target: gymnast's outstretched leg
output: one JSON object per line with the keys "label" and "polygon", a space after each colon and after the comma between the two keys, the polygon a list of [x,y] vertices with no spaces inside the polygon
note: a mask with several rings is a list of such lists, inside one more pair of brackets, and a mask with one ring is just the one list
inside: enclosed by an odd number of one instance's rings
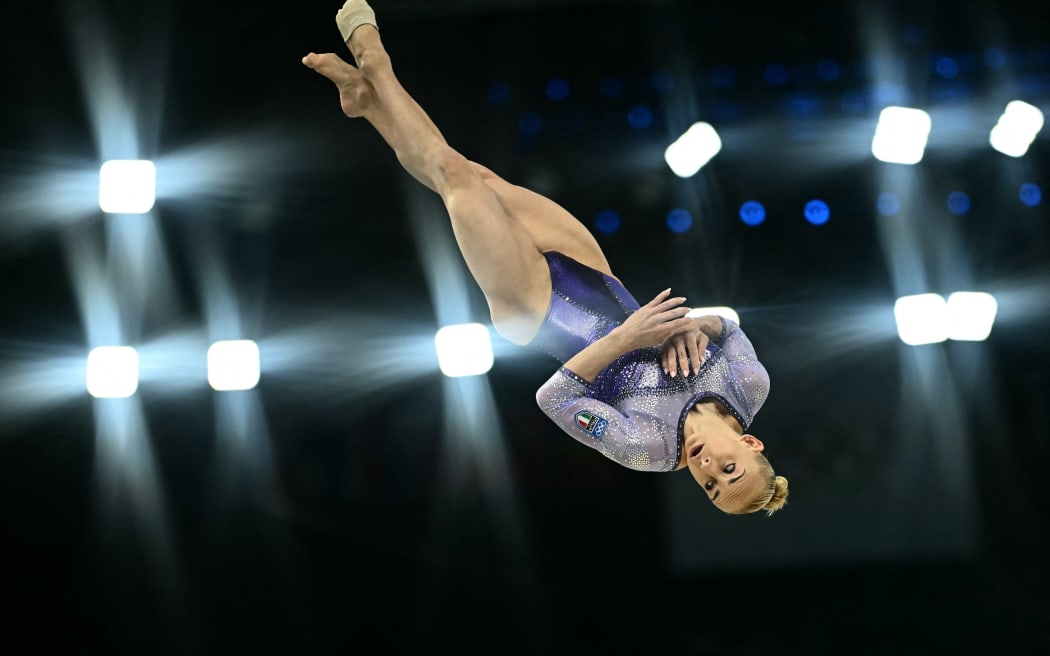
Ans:
{"label": "gymnast's outstretched leg", "polygon": [[[451,148],[437,127],[397,80],[373,19],[344,31],[356,68],[333,54],[308,54],[302,62],[335,83],[339,90],[341,107],[349,117],[364,117],[392,148],[401,164],[414,178],[440,195],[451,218],[453,231],[470,271],[486,296],[495,328],[509,340],[524,345],[535,335],[545,316],[552,287],[543,251],[557,249],[597,269],[608,271],[608,266],[591,234],[565,210],[540,195],[510,184]],[[341,20],[347,11],[372,12],[362,0],[349,0],[340,13]]]}

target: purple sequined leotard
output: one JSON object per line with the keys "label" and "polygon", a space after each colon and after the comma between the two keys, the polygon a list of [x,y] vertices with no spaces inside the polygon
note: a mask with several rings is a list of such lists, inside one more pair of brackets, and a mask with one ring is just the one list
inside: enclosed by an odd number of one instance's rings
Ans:
{"label": "purple sequined leotard", "polygon": [[[706,399],[718,400],[747,429],[769,393],[769,377],[748,338],[735,322],[723,319],[722,335],[709,343],[707,356],[698,374],[672,378],[663,372],[659,348],[653,347],[626,353],[607,367],[590,384],[562,365],[538,391],[536,397],[540,408],[569,435],[623,466],[640,471],[674,471],[680,462],[685,417],[696,403]],[[550,306],[542,328],[527,347],[550,355],[562,363],[622,323],[640,305],[619,281],[559,253],[544,253],[550,269],[553,289]]]}

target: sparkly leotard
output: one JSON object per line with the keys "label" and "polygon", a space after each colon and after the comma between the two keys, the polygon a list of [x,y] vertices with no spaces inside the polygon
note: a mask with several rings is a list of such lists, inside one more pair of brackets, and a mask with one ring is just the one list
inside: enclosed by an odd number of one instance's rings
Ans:
{"label": "sparkly leotard", "polygon": [[[705,361],[697,374],[672,378],[663,372],[659,348],[653,347],[626,353],[608,366],[590,384],[562,365],[535,394],[540,408],[569,435],[626,468],[642,471],[662,472],[674,470],[680,461],[685,418],[694,404],[707,399],[718,400],[747,429],[769,393],[769,377],[748,338],[736,323],[723,318],[722,334],[709,343]],[[622,323],[640,305],[619,281],[559,253],[544,253],[550,269],[553,289],[550,306],[542,328],[527,347],[552,356],[562,363]]]}

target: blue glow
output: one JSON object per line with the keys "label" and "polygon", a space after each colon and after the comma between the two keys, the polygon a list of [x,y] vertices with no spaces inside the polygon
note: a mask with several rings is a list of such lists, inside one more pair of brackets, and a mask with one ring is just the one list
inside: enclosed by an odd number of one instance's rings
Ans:
{"label": "blue glow", "polygon": [[863,112],[866,107],[866,102],[863,94],[855,91],[849,91],[843,94],[841,101],[842,110],[846,113],[851,114],[855,114]]}
{"label": "blue glow", "polygon": [[690,213],[684,209],[679,208],[671,211],[668,215],[666,220],[668,227],[671,231],[679,234],[687,232],[692,226],[693,219]]}
{"label": "blue glow", "polygon": [[1034,183],[1025,183],[1020,187],[1019,197],[1022,203],[1029,207],[1036,207],[1041,203],[1042,197],[1041,188]]}
{"label": "blue glow", "polygon": [[622,94],[624,87],[623,82],[616,76],[609,75],[603,78],[599,84],[599,93],[604,97],[610,99],[617,98]]}
{"label": "blue glow", "polygon": [[871,95],[872,100],[879,106],[898,105],[905,105],[909,102],[910,94],[903,85],[888,81],[879,81],[874,84]]}
{"label": "blue glow", "polygon": [[621,226],[622,222],[621,216],[616,212],[612,210],[602,210],[597,216],[595,220],[595,226],[598,231],[603,234],[612,234],[618,231]]}
{"label": "blue glow", "polygon": [[728,66],[721,66],[714,69],[711,73],[710,79],[713,87],[721,89],[729,88],[735,85],[737,76],[735,70]]}
{"label": "blue glow", "polygon": [[548,81],[546,89],[546,94],[551,100],[558,101],[564,100],[569,96],[570,90],[569,82],[563,78],[559,77],[555,77]]}
{"label": "blue glow", "polygon": [[784,107],[785,111],[788,115],[801,118],[815,116],[819,114],[821,109],[821,100],[816,94],[804,93],[797,93],[786,100]]}
{"label": "blue glow", "polygon": [[972,94],[967,85],[959,82],[940,82],[942,83],[932,85],[930,92],[931,97],[937,102],[944,103],[958,103],[964,101],[969,100]]}
{"label": "blue glow", "polygon": [[652,124],[653,118],[653,113],[646,105],[641,104],[633,106],[628,113],[628,121],[631,127],[638,129],[648,128]]}
{"label": "blue glow", "polygon": [[756,201],[748,201],[743,203],[739,211],[739,215],[744,224],[751,226],[757,226],[764,222],[766,215],[766,211],[763,205]]}
{"label": "blue glow", "polygon": [[543,121],[539,114],[535,112],[526,112],[519,118],[519,128],[521,132],[527,135],[536,135],[542,129]]}
{"label": "blue glow", "polygon": [[670,72],[664,71],[657,71],[651,75],[651,84],[654,91],[662,93],[672,91],[675,85],[675,78]]}
{"label": "blue glow", "polygon": [[971,201],[967,194],[957,191],[949,193],[947,200],[948,209],[954,214],[961,215],[968,213],[971,207]]}
{"label": "blue glow", "polygon": [[1003,67],[1006,62],[1006,57],[1002,50],[998,48],[987,48],[984,52],[984,59],[985,63],[989,68],[997,70]]}
{"label": "blue glow", "polygon": [[487,91],[487,98],[489,103],[493,105],[502,105],[509,99],[510,91],[509,85],[505,82],[501,81],[496,81],[491,84]]}
{"label": "blue glow", "polygon": [[824,202],[820,200],[812,200],[806,204],[804,212],[805,217],[808,222],[814,225],[823,225],[830,219],[830,211],[828,205]]}
{"label": "blue glow", "polygon": [[944,56],[937,59],[935,63],[935,69],[938,75],[946,79],[953,79],[959,74],[959,67],[957,62],[951,57]]}
{"label": "blue glow", "polygon": [[825,82],[833,82],[839,80],[841,75],[841,70],[839,65],[836,61],[829,59],[825,59],[818,63],[817,70],[818,77]]}
{"label": "blue glow", "polygon": [[883,192],[878,197],[876,204],[878,211],[885,216],[896,216],[899,212],[901,208],[901,202],[895,194],[888,192]]}
{"label": "blue glow", "polygon": [[767,66],[764,72],[764,78],[767,84],[774,86],[782,86],[786,84],[788,79],[788,74],[786,69],[784,66],[777,64],[772,64]]}

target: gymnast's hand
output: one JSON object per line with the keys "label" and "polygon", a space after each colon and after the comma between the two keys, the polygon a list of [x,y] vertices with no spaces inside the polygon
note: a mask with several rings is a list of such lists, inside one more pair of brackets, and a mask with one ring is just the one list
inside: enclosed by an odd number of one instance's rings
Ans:
{"label": "gymnast's hand", "polygon": [[621,340],[622,352],[659,345],[674,334],[687,330],[693,321],[683,316],[689,311],[689,307],[682,307],[685,297],[670,297],[670,288],[660,293],[652,300],[630,315],[620,326],[613,330],[609,335]]}
{"label": "gymnast's hand", "polygon": [[661,349],[663,368],[666,373],[673,377],[680,371],[684,377],[690,375],[690,367],[694,374],[699,372],[709,340],[709,336],[702,331],[700,321],[690,318],[690,325],[685,329],[672,335],[662,343]]}

